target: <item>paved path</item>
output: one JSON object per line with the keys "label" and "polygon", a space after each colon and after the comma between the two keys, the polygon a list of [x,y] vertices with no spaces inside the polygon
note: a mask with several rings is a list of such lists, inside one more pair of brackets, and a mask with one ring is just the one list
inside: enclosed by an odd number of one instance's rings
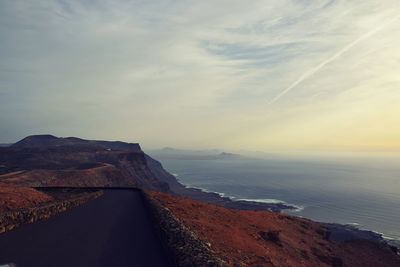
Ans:
{"label": "paved path", "polygon": [[98,266],[119,267],[130,266],[147,267],[170,266],[167,262],[167,256],[154,233],[142,199],[139,192],[134,190],[107,190],[104,195],[81,206],[55,216],[50,219],[23,226],[13,231],[0,234],[0,266],[5,263],[15,263],[17,267],[37,267],[54,266],[59,267],[68,266]]}

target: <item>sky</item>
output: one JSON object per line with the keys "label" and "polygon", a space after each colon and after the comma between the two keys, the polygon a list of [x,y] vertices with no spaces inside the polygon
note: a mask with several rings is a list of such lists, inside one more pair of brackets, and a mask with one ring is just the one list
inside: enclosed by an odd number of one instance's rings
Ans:
{"label": "sky", "polygon": [[91,139],[120,140],[140,143],[147,148],[159,147],[241,149],[269,151],[285,150],[302,151],[400,151],[400,3],[396,0],[342,0],[216,1],[197,1],[57,0],[29,1],[1,0],[0,6],[0,143],[14,142],[30,134],[50,133],[59,136],[75,136]]}

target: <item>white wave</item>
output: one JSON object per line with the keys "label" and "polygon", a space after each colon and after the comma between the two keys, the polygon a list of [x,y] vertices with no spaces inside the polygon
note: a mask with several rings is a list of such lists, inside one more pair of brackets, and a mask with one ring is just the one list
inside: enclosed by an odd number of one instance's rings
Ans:
{"label": "white wave", "polygon": [[356,222],[352,222],[344,224],[347,225],[352,226],[358,229],[363,231],[367,231],[372,232],[380,236],[384,239],[390,241],[400,241],[400,239],[394,237],[388,236],[385,234],[381,232],[373,230],[366,228],[362,225]]}
{"label": "white wave", "polygon": [[365,230],[370,231],[375,233],[379,235],[384,239],[387,240],[396,241],[400,241],[400,239],[393,237],[388,236],[381,232],[375,231],[374,230],[362,229]]}
{"label": "white wave", "polygon": [[183,185],[187,188],[196,189],[206,193],[212,193],[217,194],[221,197],[226,197],[232,200],[232,197],[226,196],[226,194],[221,192],[212,191],[205,188],[200,187],[191,185],[189,184],[185,184]]}
{"label": "white wave", "polygon": [[234,198],[233,196],[233,200],[242,201],[247,201],[263,203],[270,204],[287,204],[286,202],[281,200],[275,199],[256,199],[240,198]]}
{"label": "white wave", "polygon": [[361,227],[361,225],[359,223],[355,222],[349,222],[351,223],[346,223],[346,225],[354,226],[357,227]]}
{"label": "white wave", "polygon": [[290,207],[294,209],[290,211],[293,212],[299,212],[303,210],[304,210],[305,207],[303,206],[292,204],[286,202],[282,200],[276,199],[257,199],[243,198],[239,198],[231,197],[232,200],[237,201],[246,201],[262,203],[269,204],[282,204],[289,207]]}
{"label": "white wave", "polygon": [[304,210],[305,208],[305,207],[300,205],[288,204],[291,206],[295,208],[292,212],[300,212]]}

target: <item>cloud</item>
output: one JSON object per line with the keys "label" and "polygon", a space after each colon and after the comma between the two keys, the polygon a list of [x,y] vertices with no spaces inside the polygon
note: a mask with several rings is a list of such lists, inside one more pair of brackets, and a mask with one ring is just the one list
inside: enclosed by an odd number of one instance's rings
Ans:
{"label": "cloud", "polygon": [[278,101],[278,100],[304,81],[305,80],[315,74],[327,65],[340,57],[361,42],[366,40],[371,37],[378,32],[382,30],[386,27],[396,22],[400,18],[397,16],[392,19],[373,29],[350,43],[341,49],[336,53],[316,66],[312,68],[306,72],[298,79],[292,84],[272,99],[268,104],[273,104]]}
{"label": "cloud", "polygon": [[[400,34],[396,22],[377,32],[374,36],[352,45],[351,53],[341,54],[295,85],[296,89],[272,106],[266,105],[266,100],[273,99],[288,88],[306,72],[328,59],[368,32],[392,18],[398,4],[395,0],[375,1],[278,1],[273,3],[259,0],[250,3],[241,1],[86,1],[54,1],[31,2],[0,1],[0,57],[0,124],[7,130],[0,133],[0,141],[12,141],[31,133],[50,132],[60,135],[79,135],[84,137],[118,139],[143,142],[146,146],[172,146],[189,147],[204,146],[256,148],[323,148],[323,141],[336,139],[332,130],[321,138],[320,130],[335,126],[342,136],[353,136],[337,112],[344,110],[350,120],[364,128],[369,118],[376,118],[378,110],[399,97],[397,76]],[[377,144],[387,136],[397,133],[396,128],[385,124],[386,132],[367,137]],[[368,106],[373,113],[361,115],[355,111]]]}

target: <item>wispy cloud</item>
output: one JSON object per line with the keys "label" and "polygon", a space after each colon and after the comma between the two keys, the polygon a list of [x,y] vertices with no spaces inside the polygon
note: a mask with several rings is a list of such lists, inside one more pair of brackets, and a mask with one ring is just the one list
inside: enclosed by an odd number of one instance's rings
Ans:
{"label": "wispy cloud", "polygon": [[[137,140],[148,146],[199,146],[236,147],[270,149],[324,148],[327,143],[334,143],[333,147],[359,147],[358,140],[380,147],[387,147],[386,140],[390,139],[392,144],[400,146],[400,141],[393,138],[400,130],[393,125],[400,125],[393,100],[400,100],[398,70],[400,64],[398,20],[394,12],[398,6],[398,0],[385,0],[343,1],[339,0],[303,1],[205,1],[69,1],[60,0],[31,2],[9,1],[0,1],[0,122],[2,128],[0,139],[7,142],[34,132],[51,132],[61,135],[78,135],[86,137]],[[372,132],[367,127],[378,114],[385,117],[381,126],[387,130]],[[338,135],[343,137],[342,143],[335,141]]]}
{"label": "wispy cloud", "polygon": [[268,102],[268,104],[273,104],[308,78],[309,78],[315,74],[323,68],[328,64],[337,59],[357,45],[359,43],[369,38],[386,27],[394,23],[398,20],[400,16],[396,16],[396,17],[382,24],[363,35],[341,49],[336,53],[316,66],[312,68],[306,72],[298,79],[288,87],[281,92]]}

